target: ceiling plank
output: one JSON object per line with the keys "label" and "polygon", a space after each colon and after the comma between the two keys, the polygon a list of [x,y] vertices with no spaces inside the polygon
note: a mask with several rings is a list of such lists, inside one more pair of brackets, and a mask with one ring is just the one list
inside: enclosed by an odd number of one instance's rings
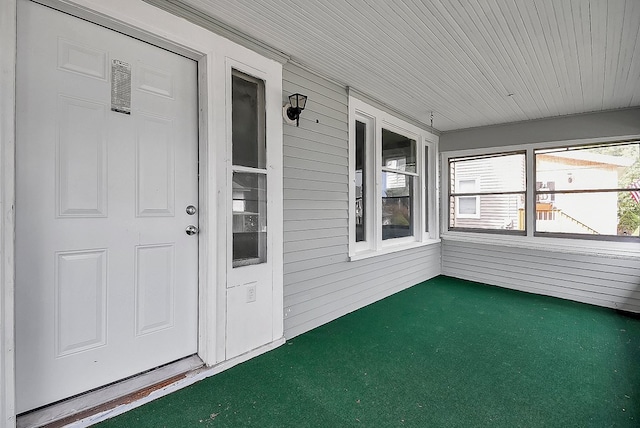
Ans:
{"label": "ceiling plank", "polygon": [[640,0],[347,0],[332,2],[309,0],[295,4],[288,0],[171,0],[172,5],[185,4],[291,58],[292,62],[377,100],[415,120],[428,123],[430,114],[434,113],[434,127],[442,131],[571,114],[637,106],[640,102]]}

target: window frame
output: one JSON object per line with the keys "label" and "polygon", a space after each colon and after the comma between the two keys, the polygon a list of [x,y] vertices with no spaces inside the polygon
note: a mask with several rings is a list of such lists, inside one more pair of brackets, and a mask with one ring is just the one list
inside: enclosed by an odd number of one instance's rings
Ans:
{"label": "window frame", "polygon": [[[395,121],[390,121],[388,116],[381,121],[380,129],[376,128],[376,135],[380,135],[380,138],[375,140],[376,152],[380,154],[374,159],[376,179],[376,191],[373,196],[376,213],[376,228],[378,233],[376,234],[382,242],[372,244],[378,244],[376,249],[381,250],[387,247],[392,247],[405,244],[409,244],[422,239],[422,222],[417,224],[418,217],[422,211],[421,204],[421,200],[422,196],[417,194],[418,187],[420,186],[419,174],[417,171],[422,167],[421,162],[418,158],[418,153],[422,154],[422,150],[418,148],[420,138],[419,134],[414,134],[411,130],[407,130],[399,123]],[[382,182],[383,173],[397,174],[412,177],[414,187],[410,218],[412,222],[413,232],[410,236],[385,239],[383,235],[382,190],[385,186]],[[416,172],[405,171],[385,166],[383,166],[382,145],[383,141],[382,132],[383,128],[394,133],[415,141],[415,151],[414,156],[416,160]]]}
{"label": "window frame", "polygon": [[[349,157],[350,157],[350,166],[349,170],[350,178],[350,182],[353,186],[353,190],[349,187],[349,211],[350,219],[349,223],[350,237],[350,254],[367,251],[370,249],[371,243],[377,240],[377,228],[371,227],[370,224],[377,224],[375,195],[369,190],[373,187],[375,189],[377,180],[374,173],[376,166],[375,161],[375,145],[376,123],[375,117],[357,112],[353,120],[353,132],[350,131],[350,141],[353,135],[353,144],[350,143]],[[355,156],[355,122],[358,121],[365,124],[364,157],[364,176],[365,188],[363,192],[364,203],[361,205],[364,212],[364,229],[362,241],[356,241],[355,232],[356,227],[355,222],[355,169],[356,165]],[[351,162],[351,157],[353,157],[353,162]],[[350,236],[353,232],[353,238]],[[352,119],[350,116],[350,124]]]}
{"label": "window frame", "polygon": [[520,235],[506,234],[501,230],[455,229],[449,230],[449,192],[443,191],[440,195],[441,235],[442,239],[447,239],[472,242],[565,252],[569,251],[590,254],[604,254],[619,255],[640,254],[640,237],[633,237],[600,235],[595,237],[577,234],[535,233],[536,184],[534,151],[562,147],[574,147],[594,145],[602,145],[640,141],[640,135],[614,138],[600,138],[534,143],[496,147],[447,151],[440,153],[440,166],[442,173],[442,182],[448,183],[450,179],[448,166],[450,159],[475,156],[488,156],[511,152],[526,152],[526,191],[525,232]]}
{"label": "window frame", "polygon": [[[479,177],[472,177],[474,178],[456,179],[456,188],[460,188],[460,182],[465,181],[474,181],[474,192],[460,192],[463,193],[474,193],[474,195],[459,196],[455,196],[457,203],[455,204],[456,208],[456,217],[459,218],[474,219],[478,219],[481,217],[480,208],[480,198],[478,194],[479,190]],[[461,213],[460,210],[460,203],[459,205],[460,198],[474,198],[475,212],[472,214]]]}
{"label": "window frame", "polygon": [[[526,208],[529,203],[527,193],[529,178],[526,174],[529,156],[526,150],[504,150],[488,153],[484,153],[471,155],[453,156],[448,156],[443,164],[443,171],[446,170],[447,198],[442,202],[449,207],[451,198],[455,198],[456,203],[460,197],[476,197],[476,214],[471,215],[465,214],[459,215],[459,204],[455,203],[455,210],[456,218],[476,220],[481,218],[481,196],[487,196],[514,195],[521,194],[525,199],[524,223],[525,229],[489,228],[475,227],[451,226],[450,209],[446,211],[446,217],[443,213],[443,219],[446,219],[447,231],[458,231],[497,234],[520,235],[518,236],[526,235],[528,229],[527,214]],[[476,190],[473,192],[452,192],[450,174],[451,162],[470,160],[485,159],[506,157],[516,155],[520,155],[524,156],[525,168],[525,186],[524,190],[492,191],[480,190],[480,177],[474,177],[470,178],[476,180]],[[468,179],[459,180],[456,176],[456,188],[459,188],[459,182]]]}
{"label": "window frame", "polygon": [[[438,154],[438,137],[427,130],[412,124],[391,113],[384,111],[350,95],[349,100],[349,252],[350,261],[431,244],[439,242],[439,205],[437,186],[438,162],[434,154]],[[414,180],[412,199],[411,217],[413,232],[411,236],[383,239],[382,232],[382,172],[400,173]],[[415,141],[416,172],[398,171],[382,165],[382,128]],[[365,154],[365,211],[365,240],[356,242],[356,172],[355,150],[356,146],[356,121],[366,123]]]}
{"label": "window frame", "polygon": [[[230,206],[231,210],[231,235],[230,239],[231,249],[230,259],[232,269],[269,263],[271,255],[269,248],[270,234],[268,230],[268,215],[269,173],[267,168],[270,158],[267,150],[266,129],[266,80],[247,73],[232,65],[231,70],[231,90],[233,94],[233,79],[238,78],[257,85],[257,105],[258,113],[256,122],[258,143],[256,152],[258,156],[258,166],[247,166],[234,163],[233,133],[231,133],[230,168],[229,167],[231,189],[229,193],[231,200]],[[235,229],[236,219],[242,214],[234,210],[235,203],[233,186],[235,174],[252,174],[258,176],[263,176],[265,185],[264,194],[267,200],[264,205],[264,211],[256,213],[265,224],[266,229],[265,233],[258,233],[258,257],[235,259],[235,251],[236,239],[240,237]],[[260,156],[264,157],[264,167],[260,166]],[[233,110],[233,96],[229,107]],[[233,119],[230,127],[233,129]]]}
{"label": "window frame", "polygon": [[[583,150],[591,148],[619,146],[634,144],[640,145],[640,139],[634,139],[630,140],[614,141],[607,143],[599,143],[568,145],[556,145],[532,149],[533,155],[533,179],[538,181],[537,154],[544,155],[551,153],[556,153]],[[640,242],[640,236],[632,236],[600,234],[596,235],[583,233],[561,232],[539,231],[537,223],[537,213],[534,211],[533,232],[533,236],[542,237],[550,237],[564,239],[575,239],[597,241],[611,241],[622,242],[626,241],[635,242]],[[533,192],[533,198],[537,202],[540,196],[549,195],[549,201],[555,201],[556,195],[561,194],[617,193],[631,191],[631,188],[609,187],[599,187],[597,188],[585,187],[581,189],[557,189],[554,181],[554,189],[541,190],[536,187]]]}

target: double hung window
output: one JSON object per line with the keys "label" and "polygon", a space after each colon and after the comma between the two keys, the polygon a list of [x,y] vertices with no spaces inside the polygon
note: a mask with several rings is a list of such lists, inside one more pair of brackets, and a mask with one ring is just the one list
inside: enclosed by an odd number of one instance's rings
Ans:
{"label": "double hung window", "polygon": [[427,212],[435,212],[435,168],[429,164],[435,162],[428,155],[436,151],[437,138],[428,132],[351,97],[350,102],[350,174],[351,178],[350,199],[350,256],[370,255],[404,248],[434,239],[428,230],[437,231],[437,219],[427,218]]}
{"label": "double hung window", "polygon": [[410,137],[382,128],[382,135],[381,195],[382,217],[382,240],[414,236],[414,221],[413,217],[415,196],[414,191],[418,185],[417,181],[418,175],[416,168],[416,141]]}

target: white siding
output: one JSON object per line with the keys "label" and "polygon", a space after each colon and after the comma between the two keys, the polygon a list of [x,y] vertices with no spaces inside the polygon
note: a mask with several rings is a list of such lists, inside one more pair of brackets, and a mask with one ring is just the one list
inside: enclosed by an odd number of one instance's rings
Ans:
{"label": "white siding", "polygon": [[449,276],[540,294],[553,296],[596,305],[636,312],[640,312],[640,265],[637,258],[613,257],[605,257],[598,255],[575,254],[545,250],[507,246],[490,245],[450,240],[443,240],[442,249],[442,273]]}
{"label": "white siding", "polygon": [[283,71],[283,103],[289,95],[298,92],[309,96],[307,107],[300,117],[300,126],[284,125],[284,305],[285,337],[290,338],[309,330],[401,290],[440,274],[440,246],[424,247],[357,261],[348,261],[348,101],[347,90],[291,64],[286,64]]}

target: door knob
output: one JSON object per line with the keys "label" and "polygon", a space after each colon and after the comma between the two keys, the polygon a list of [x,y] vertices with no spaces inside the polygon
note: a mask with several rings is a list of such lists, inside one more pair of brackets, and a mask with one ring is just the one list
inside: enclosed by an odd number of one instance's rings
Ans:
{"label": "door knob", "polygon": [[190,225],[186,227],[185,231],[187,235],[191,235],[190,236],[198,233],[198,229],[197,227],[193,225]]}
{"label": "door knob", "polygon": [[195,206],[194,205],[190,205],[186,207],[186,212],[188,215],[192,215],[196,214],[197,210]]}

